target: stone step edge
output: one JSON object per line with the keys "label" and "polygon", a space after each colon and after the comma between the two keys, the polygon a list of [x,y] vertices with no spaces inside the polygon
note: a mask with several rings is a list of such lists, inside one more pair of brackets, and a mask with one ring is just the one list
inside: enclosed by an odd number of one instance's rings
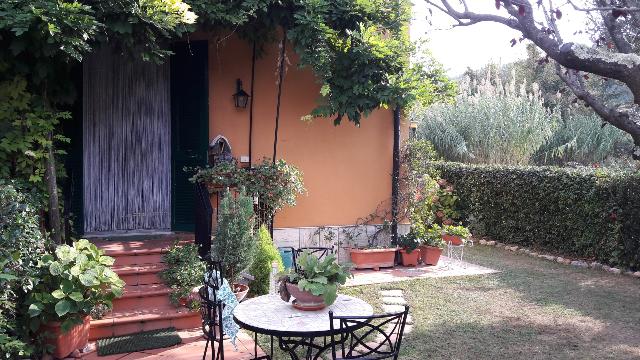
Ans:
{"label": "stone step edge", "polygon": [[[124,294],[120,297],[113,300],[116,301],[119,299],[138,298],[152,297],[159,296],[170,295],[171,289],[167,287],[162,287],[154,290],[142,291],[127,291],[125,290]],[[142,285],[133,285],[129,288],[134,288]]]}
{"label": "stone step edge", "polygon": [[127,265],[113,266],[112,269],[116,274],[121,275],[146,274],[158,273],[167,268],[163,263],[146,263],[148,264],[132,265]]}
{"label": "stone step edge", "polygon": [[[112,250],[106,249],[99,247],[104,253],[104,255],[112,257],[137,256],[144,255],[148,255],[163,254],[169,252],[169,247],[161,247],[145,249],[145,248],[140,249],[122,250]],[[193,240],[180,240],[177,244],[181,246],[193,243]]]}
{"label": "stone step edge", "polygon": [[200,317],[202,315],[197,311],[190,311],[186,310],[182,311],[176,311],[176,309],[157,309],[150,313],[142,313],[136,314],[134,313],[128,316],[114,317],[111,316],[108,318],[97,320],[91,320],[90,327],[93,328],[107,327],[140,322],[147,322],[161,320],[175,319],[196,316]]}

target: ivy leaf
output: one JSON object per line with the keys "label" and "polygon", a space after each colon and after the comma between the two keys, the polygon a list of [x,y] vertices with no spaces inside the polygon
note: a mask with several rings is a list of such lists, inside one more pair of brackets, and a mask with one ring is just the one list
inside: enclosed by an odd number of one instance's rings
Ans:
{"label": "ivy leaf", "polygon": [[29,316],[31,317],[35,317],[41,314],[42,310],[42,304],[36,303],[29,305],[28,312]]}
{"label": "ivy leaf", "polygon": [[55,311],[58,316],[61,317],[65,315],[70,311],[71,307],[71,303],[67,300],[62,300],[55,304]]}
{"label": "ivy leaf", "polygon": [[56,289],[50,294],[56,299],[63,299],[66,295],[62,290],[58,289]]}
{"label": "ivy leaf", "polygon": [[84,299],[83,295],[79,292],[71,292],[73,293],[69,294],[69,298],[77,302],[83,301]]}

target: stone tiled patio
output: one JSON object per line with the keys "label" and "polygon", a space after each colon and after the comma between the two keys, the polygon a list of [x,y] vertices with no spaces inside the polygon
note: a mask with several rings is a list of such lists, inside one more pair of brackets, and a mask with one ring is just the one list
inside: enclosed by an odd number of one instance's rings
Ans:
{"label": "stone tiled patio", "polygon": [[[205,346],[205,340],[202,336],[202,329],[183,330],[178,332],[184,343],[175,346],[144,351],[104,356],[98,356],[96,352],[90,353],[83,357],[83,359],[90,360],[127,360],[142,359],[167,360],[171,359],[182,360],[198,360],[202,359]],[[225,351],[225,360],[247,360],[253,358],[254,342],[250,334],[242,331],[238,335],[238,349],[234,350],[233,345],[226,340],[224,345]],[[258,348],[258,354],[259,356],[264,354],[260,348]],[[210,350],[206,357],[210,357]]]}
{"label": "stone tiled patio", "polygon": [[469,263],[456,260],[451,260],[443,255],[437,266],[431,266],[419,265],[415,267],[405,267],[397,266],[393,268],[383,268],[378,271],[370,270],[356,270],[352,271],[354,277],[347,281],[346,286],[355,286],[371,284],[388,283],[410,280],[418,278],[431,278],[457,276],[463,276],[489,274],[499,272],[496,270]]}

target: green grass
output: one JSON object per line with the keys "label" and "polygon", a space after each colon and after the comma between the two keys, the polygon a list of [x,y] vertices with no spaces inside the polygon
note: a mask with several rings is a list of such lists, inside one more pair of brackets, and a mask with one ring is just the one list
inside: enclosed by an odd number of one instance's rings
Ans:
{"label": "green grass", "polygon": [[468,261],[499,270],[496,274],[460,277],[422,279],[396,283],[345,288],[341,292],[362,298],[380,310],[379,289],[403,289],[415,323],[413,331],[403,339],[401,359],[413,360],[434,359],[640,359],[640,281],[634,278],[567,266],[495,248],[477,246],[464,252]]}

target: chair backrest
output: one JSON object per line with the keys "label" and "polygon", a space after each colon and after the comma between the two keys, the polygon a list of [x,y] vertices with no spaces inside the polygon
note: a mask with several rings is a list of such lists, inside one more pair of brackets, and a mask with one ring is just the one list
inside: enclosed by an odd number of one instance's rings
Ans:
{"label": "chair backrest", "polygon": [[[222,285],[223,281],[223,277],[222,266],[221,262],[215,261],[209,259],[207,262],[206,267],[204,284],[206,288],[209,288],[214,295],[219,290]],[[212,299],[213,301],[217,301],[217,299]]]}
{"label": "chair backrest", "polygon": [[321,260],[326,256],[333,253],[333,248],[325,247],[302,247],[297,249],[294,249],[293,254],[293,261],[294,269],[298,272],[297,260],[304,251],[316,257]]}
{"label": "chair backrest", "polygon": [[332,359],[360,359],[365,360],[398,359],[403,334],[410,306],[405,306],[405,310],[401,312],[381,315],[363,316],[335,316],[331,310],[329,314],[332,342]]}
{"label": "chair backrest", "polygon": [[194,234],[195,242],[198,247],[198,254],[203,261],[207,261],[210,256],[211,246],[212,222],[213,210],[206,185],[197,181],[195,184],[195,202],[194,209],[195,221]]}

